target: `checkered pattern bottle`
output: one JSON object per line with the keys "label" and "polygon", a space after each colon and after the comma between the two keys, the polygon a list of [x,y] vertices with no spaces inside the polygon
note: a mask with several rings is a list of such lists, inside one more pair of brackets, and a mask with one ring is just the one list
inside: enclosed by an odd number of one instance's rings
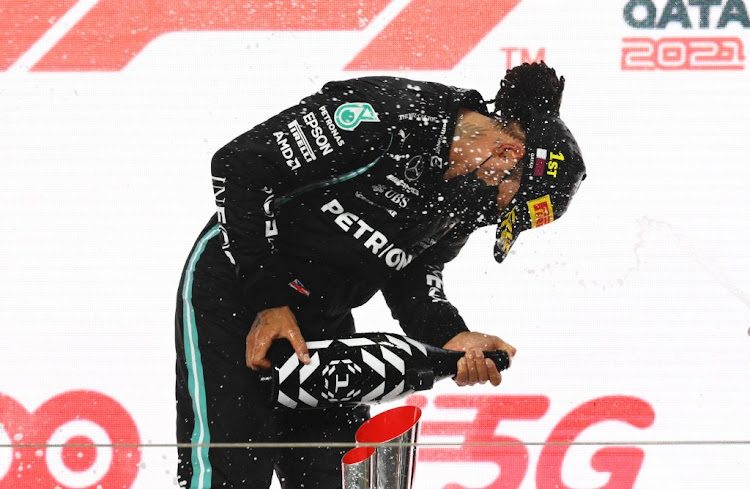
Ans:
{"label": "checkered pattern bottle", "polygon": [[[394,400],[417,391],[431,389],[435,381],[454,376],[457,372],[457,362],[464,354],[427,345],[401,335],[386,333],[362,333],[339,339],[306,342],[311,360],[309,364],[301,363],[287,340],[276,340],[267,354],[273,365],[271,370],[264,372],[261,379],[270,403],[297,409],[323,408],[337,405],[372,404]],[[492,359],[500,370],[506,369],[510,363],[507,353],[502,351],[485,352],[485,357]]]}

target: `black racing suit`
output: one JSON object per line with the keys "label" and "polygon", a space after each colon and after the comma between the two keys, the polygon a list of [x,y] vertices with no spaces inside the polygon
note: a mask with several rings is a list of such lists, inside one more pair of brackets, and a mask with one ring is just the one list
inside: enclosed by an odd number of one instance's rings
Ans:
{"label": "black racing suit", "polygon": [[[241,135],[219,150],[212,159],[213,188],[218,209],[198,238],[187,261],[181,278],[176,315],[178,441],[183,443],[336,441],[353,442],[354,432],[369,415],[367,408],[300,411],[267,408],[257,397],[257,374],[245,366],[245,338],[258,310],[287,305],[293,310],[304,338],[309,341],[343,336],[355,331],[351,312],[381,290],[394,316],[408,336],[439,347],[467,327],[442,291],[443,264],[455,257],[477,224],[466,219],[454,204],[444,178],[459,107],[485,111],[479,92],[397,78],[371,77],[326,84],[322,90]],[[229,487],[268,487],[274,467],[285,488],[340,487],[340,459],[346,449],[294,449],[180,448],[179,479],[190,488]]]}

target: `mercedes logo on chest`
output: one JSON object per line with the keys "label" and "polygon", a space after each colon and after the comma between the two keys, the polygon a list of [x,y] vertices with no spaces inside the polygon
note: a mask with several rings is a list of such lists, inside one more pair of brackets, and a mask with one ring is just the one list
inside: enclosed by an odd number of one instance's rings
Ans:
{"label": "mercedes logo on chest", "polygon": [[418,180],[421,176],[423,171],[424,165],[424,161],[422,155],[412,157],[407,163],[404,173],[405,178],[409,181],[414,181]]}

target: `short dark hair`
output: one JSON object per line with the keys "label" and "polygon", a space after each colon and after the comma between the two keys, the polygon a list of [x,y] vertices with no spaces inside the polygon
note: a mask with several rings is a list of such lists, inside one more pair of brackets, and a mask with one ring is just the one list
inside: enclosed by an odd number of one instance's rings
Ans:
{"label": "short dark hair", "polygon": [[495,107],[495,117],[520,121],[524,129],[528,129],[528,125],[535,116],[558,117],[565,81],[563,77],[558,77],[554,69],[549,67],[542,61],[538,63],[525,63],[508,70],[494,99]]}

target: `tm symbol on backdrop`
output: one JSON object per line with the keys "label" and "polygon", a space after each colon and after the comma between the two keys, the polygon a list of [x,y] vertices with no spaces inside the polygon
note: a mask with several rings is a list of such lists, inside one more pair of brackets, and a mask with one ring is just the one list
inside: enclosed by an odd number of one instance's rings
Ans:
{"label": "tm symbol on backdrop", "polygon": [[504,53],[505,53],[507,70],[524,63],[537,63],[542,61],[546,61],[546,48],[542,47],[536,50],[533,58],[532,55],[532,49],[524,47],[503,47],[499,50]]}

